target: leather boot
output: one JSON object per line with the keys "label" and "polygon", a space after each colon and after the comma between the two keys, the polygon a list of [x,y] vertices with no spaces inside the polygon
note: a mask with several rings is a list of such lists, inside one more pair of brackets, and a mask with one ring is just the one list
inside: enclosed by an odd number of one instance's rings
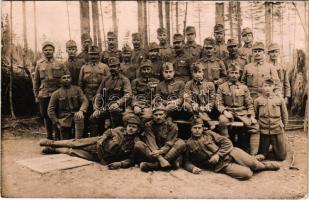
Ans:
{"label": "leather boot", "polygon": [[160,168],[160,164],[157,162],[152,163],[148,162],[142,162],[140,165],[140,167],[141,171],[145,172],[157,170]]}
{"label": "leather boot", "polygon": [[263,163],[265,167],[264,170],[271,170],[275,171],[280,169],[280,164],[276,162],[270,161],[264,161],[266,162],[261,162]]}
{"label": "leather boot", "polygon": [[55,142],[53,140],[49,139],[41,139],[39,143],[40,146],[50,146]]}
{"label": "leather boot", "polygon": [[83,137],[84,127],[84,119],[79,120],[75,119],[75,139],[79,139]]}
{"label": "leather boot", "polygon": [[43,147],[41,153],[44,154],[55,154],[56,152],[55,148],[47,146],[48,147]]}

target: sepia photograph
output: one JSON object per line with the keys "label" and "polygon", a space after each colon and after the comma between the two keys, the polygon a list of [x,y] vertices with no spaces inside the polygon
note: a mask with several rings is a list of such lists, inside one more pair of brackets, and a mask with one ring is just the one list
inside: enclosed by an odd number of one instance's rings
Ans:
{"label": "sepia photograph", "polygon": [[1,9],[1,171],[0,194],[2,198],[52,198],[203,199],[308,199],[308,194],[308,43],[308,1],[198,1],[140,0],[131,1],[65,0],[59,1],[1,0]]}

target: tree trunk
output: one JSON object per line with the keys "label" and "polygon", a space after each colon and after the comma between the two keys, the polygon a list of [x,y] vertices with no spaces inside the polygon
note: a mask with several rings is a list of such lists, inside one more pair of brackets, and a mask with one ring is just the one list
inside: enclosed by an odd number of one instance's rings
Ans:
{"label": "tree trunk", "polygon": [[35,63],[37,59],[37,24],[36,17],[37,19],[36,14],[36,1],[33,1],[33,5],[34,19],[33,17],[34,21],[34,37],[35,47],[34,51],[35,49],[34,57]]}
{"label": "tree trunk", "polygon": [[201,19],[200,15],[201,11],[200,8],[201,10],[200,2],[198,2],[198,19],[199,33],[199,43],[201,44],[202,43],[201,28]]}
{"label": "tree trunk", "polygon": [[102,24],[103,37],[105,50],[107,48],[105,34],[105,30],[103,16],[102,5],[100,0],[100,9]]}
{"label": "tree trunk", "polygon": [[94,44],[99,46],[100,50],[102,50],[102,44],[100,32],[99,18],[98,13],[99,12],[98,9],[98,2],[95,0],[96,1],[92,1],[92,11],[93,27],[94,43]]}
{"label": "tree trunk", "polygon": [[158,11],[159,23],[159,27],[164,27],[163,24],[163,5],[161,0],[158,0]]}
{"label": "tree trunk", "polygon": [[216,3],[216,12],[215,12],[216,14],[215,19],[215,23],[218,24],[222,24],[224,27],[224,3]]}
{"label": "tree trunk", "polygon": [[229,1],[228,8],[229,8],[228,11],[228,17],[230,28],[230,38],[233,38],[234,37],[233,32],[233,2],[231,1]]}
{"label": "tree trunk", "polygon": [[143,32],[143,25],[144,27],[143,22],[143,16],[142,18],[143,14],[143,7],[142,0],[138,0],[138,32],[142,34]]}
{"label": "tree trunk", "polygon": [[165,1],[165,13],[166,25],[168,40],[168,44],[170,44],[170,36],[171,32],[170,21],[170,3],[169,1]]}
{"label": "tree trunk", "polygon": [[[90,27],[89,10],[89,1],[87,0],[80,0],[80,14],[81,30],[81,34],[87,33],[90,34]],[[81,42],[83,42],[82,40]]]}
{"label": "tree trunk", "polygon": [[270,2],[265,2],[265,31],[266,43],[266,47],[271,43],[272,39],[272,22],[271,24],[272,20],[272,3]]}
{"label": "tree trunk", "polygon": [[117,18],[116,3],[116,1],[114,0],[111,1],[112,5],[112,17],[113,25],[113,29],[117,36],[118,36],[118,31]]}
{"label": "tree trunk", "polygon": [[183,31],[183,35],[185,38],[185,33],[187,18],[187,10],[188,2],[186,2],[185,11],[185,15],[183,23],[184,24]]}
{"label": "tree trunk", "polygon": [[70,19],[69,10],[68,1],[66,1],[66,5],[67,17],[68,27],[69,33],[69,37],[71,41],[71,32],[70,23]]}
{"label": "tree trunk", "polygon": [[145,49],[148,45],[148,35],[147,30],[148,32],[147,19],[147,1],[145,0],[143,0],[143,26],[144,24],[143,29],[143,41],[144,47]]}
{"label": "tree trunk", "polygon": [[176,32],[179,33],[179,13],[178,0],[176,3]]}
{"label": "tree trunk", "polygon": [[241,46],[241,32],[242,22],[241,7],[239,0],[237,3],[237,28],[238,42],[240,48]]}
{"label": "tree trunk", "polygon": [[14,112],[13,101],[12,93],[13,87],[13,29],[12,12],[12,1],[10,1],[10,74],[9,91],[9,96],[10,108],[11,116],[14,120],[16,117]]}
{"label": "tree trunk", "polygon": [[22,57],[23,55],[23,67],[26,68],[26,61],[28,49],[27,34],[27,26],[26,9],[26,3],[24,0],[22,3],[23,19],[23,33],[24,47]]}

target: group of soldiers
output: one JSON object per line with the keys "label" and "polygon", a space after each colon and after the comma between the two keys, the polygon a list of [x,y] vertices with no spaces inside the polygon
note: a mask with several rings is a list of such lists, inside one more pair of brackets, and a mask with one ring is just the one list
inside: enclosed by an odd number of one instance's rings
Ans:
{"label": "group of soldiers", "polygon": [[[77,55],[76,41],[70,40],[65,44],[69,59],[64,63],[60,63],[53,58],[55,46],[50,42],[43,43],[42,48],[44,58],[38,62],[34,74],[34,93],[42,114],[48,137],[40,142],[43,153],[64,153],[107,164],[110,169],[126,168],[138,164],[142,171],[174,169],[181,167],[197,175],[204,168],[229,175],[239,179],[249,179],[254,171],[269,170],[279,170],[279,163],[272,161],[265,161],[269,156],[269,150],[271,145],[275,159],[281,161],[286,158],[286,147],[284,131],[288,120],[286,104],[290,94],[288,75],[283,65],[279,62],[280,49],[278,44],[272,43],[267,49],[262,42],[253,42],[253,34],[251,28],[244,28],[241,33],[244,44],[240,49],[235,39],[228,39],[225,44],[225,33],[223,24],[216,24],[214,28],[214,38],[206,37],[202,46],[195,42],[196,32],[193,26],[186,27],[184,36],[178,33],[173,35],[172,47],[168,41],[166,28],[157,28],[157,37],[159,44],[152,42],[146,50],[142,48],[142,38],[140,33],[132,33],[133,50],[127,43],[120,52],[118,48],[117,36],[113,31],[107,34],[107,48],[104,52],[92,44],[92,40],[89,34],[82,34],[83,51]],[[244,132],[249,137],[247,148],[232,147],[231,132],[233,122],[238,122],[243,126],[240,132]],[[179,138],[178,123],[181,121],[189,122],[190,128],[187,138]]]}

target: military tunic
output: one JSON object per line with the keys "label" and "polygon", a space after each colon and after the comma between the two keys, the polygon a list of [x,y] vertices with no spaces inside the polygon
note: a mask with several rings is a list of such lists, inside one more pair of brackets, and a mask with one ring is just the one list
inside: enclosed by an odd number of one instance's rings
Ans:
{"label": "military tunic", "polygon": [[121,51],[117,49],[112,49],[114,50],[107,50],[102,52],[100,56],[101,57],[100,60],[103,64],[104,63],[108,65],[108,62],[109,58],[113,57],[117,57],[121,62],[122,57],[121,55]]}
{"label": "military tunic", "polygon": [[229,70],[229,66],[233,63],[238,63],[238,64],[240,68],[240,78],[242,74],[245,66],[246,65],[248,64],[246,57],[238,55],[237,55],[234,57],[233,58],[230,54],[224,61],[224,63],[227,69],[228,72]]}
{"label": "military tunic", "polygon": [[240,55],[243,56],[245,56],[247,60],[249,63],[252,62],[253,62],[252,46],[252,44],[244,44],[243,46],[238,49],[240,50],[238,50]]}
{"label": "military tunic", "polygon": [[281,84],[281,88],[283,97],[290,97],[291,95],[291,89],[289,80],[289,76],[287,71],[286,68],[283,67],[280,63],[276,62],[277,63],[273,63],[276,68],[277,72],[278,72],[278,76],[280,80]]}
{"label": "military tunic", "polygon": [[76,57],[72,58],[68,58],[68,59],[65,63],[65,65],[70,72],[72,80],[72,85],[76,85],[77,87],[78,83],[79,75],[81,68],[85,62],[81,59]]}
{"label": "military tunic", "polygon": [[202,48],[202,46],[198,44],[194,41],[192,44],[186,43],[184,46],[184,51],[186,54],[187,55],[192,59],[192,62],[194,62],[201,58]]}
{"label": "military tunic", "polygon": [[226,68],[223,62],[217,58],[214,57],[210,58],[208,58],[204,57],[200,59],[199,62],[203,63],[204,67],[204,78],[208,81],[218,81],[214,83],[216,84],[214,85],[218,85],[221,83],[225,80],[227,75]]}
{"label": "military tunic", "polygon": [[172,57],[173,53],[173,51],[170,45],[166,43],[167,44],[161,45],[163,44],[159,44],[159,56],[162,61],[167,61]]}
{"label": "military tunic", "polygon": [[229,53],[228,52],[226,44],[224,42],[220,43],[219,44],[216,40],[215,49],[216,49],[215,56],[216,57],[221,60],[225,60],[228,56]]}
{"label": "military tunic", "polygon": [[133,95],[132,105],[134,106],[145,107],[149,107],[151,106],[151,102],[155,95],[156,89],[156,87],[159,82],[159,80],[154,78],[144,79],[146,78],[138,78],[132,81],[132,92],[134,96]]}
{"label": "military tunic", "polygon": [[146,59],[147,54],[146,50],[145,50],[141,48],[139,49],[133,49],[132,54],[131,60],[133,64],[138,65],[140,65],[140,62],[144,59]]}
{"label": "military tunic", "polygon": [[191,78],[190,67],[192,60],[192,58],[187,54],[183,51],[181,53],[177,54],[174,52],[173,56],[171,57],[170,62],[174,64],[175,68],[175,79],[185,82],[189,81]]}
{"label": "military tunic", "polygon": [[123,62],[120,64],[121,72],[122,74],[127,77],[130,81],[131,82],[138,77],[139,73],[139,69],[138,65],[137,65],[132,62],[127,63]]}
{"label": "military tunic", "polygon": [[157,86],[156,91],[156,97],[161,99],[157,99],[163,101],[163,103],[170,101],[178,100],[179,101],[179,105],[181,105],[183,101],[183,94],[185,85],[183,81],[172,79],[174,80],[168,81],[165,80],[160,82]]}

